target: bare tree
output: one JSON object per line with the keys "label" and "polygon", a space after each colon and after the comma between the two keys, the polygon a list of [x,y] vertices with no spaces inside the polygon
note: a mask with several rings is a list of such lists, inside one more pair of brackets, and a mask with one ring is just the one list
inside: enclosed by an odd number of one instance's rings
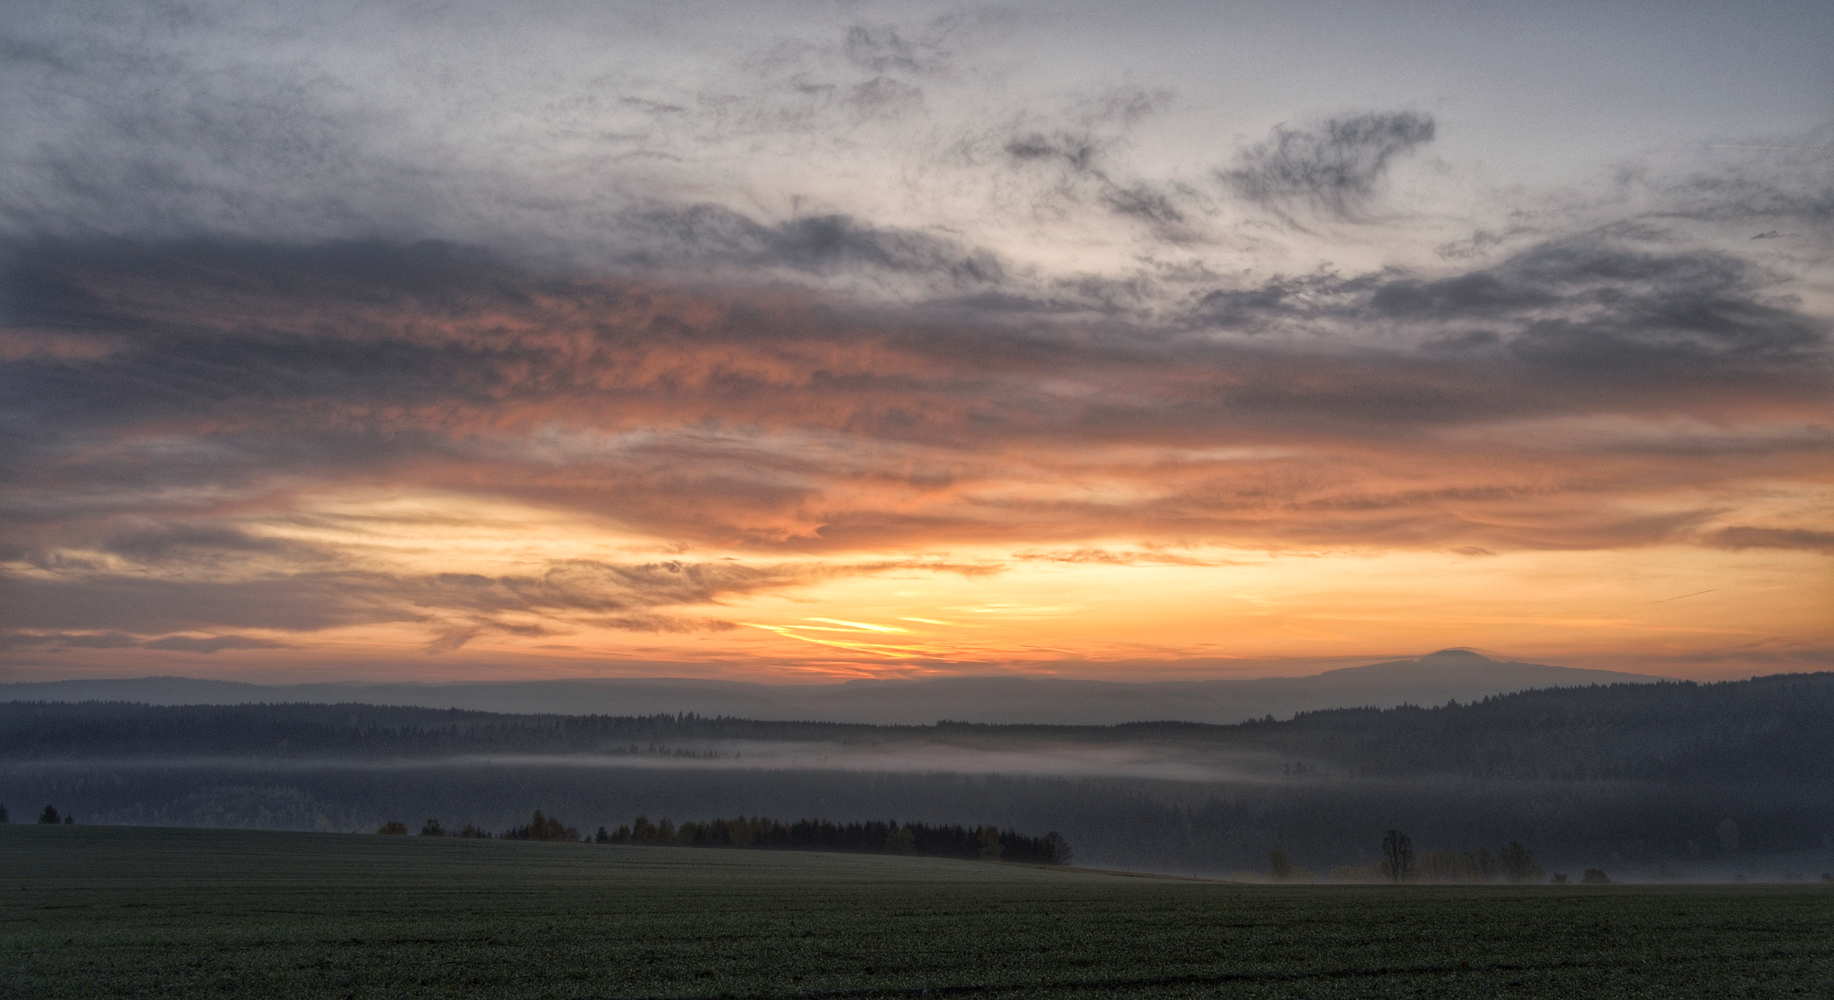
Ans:
{"label": "bare tree", "polygon": [[1386,834],[1382,843],[1383,856],[1382,871],[1392,882],[1399,883],[1411,877],[1414,864],[1414,853],[1409,836],[1392,828]]}
{"label": "bare tree", "polygon": [[1511,841],[1500,853],[1500,860],[1507,879],[1514,883],[1539,882],[1545,873],[1535,864],[1532,853],[1518,841]]}

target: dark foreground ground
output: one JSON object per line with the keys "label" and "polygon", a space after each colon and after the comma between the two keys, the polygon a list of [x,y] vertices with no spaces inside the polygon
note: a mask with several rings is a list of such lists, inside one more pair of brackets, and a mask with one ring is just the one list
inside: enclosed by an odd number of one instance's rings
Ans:
{"label": "dark foreground ground", "polygon": [[1834,890],[1816,886],[1407,888],[1242,886],[930,859],[259,832],[15,825],[0,828],[0,997],[529,997],[830,996],[1625,997],[1834,995]]}

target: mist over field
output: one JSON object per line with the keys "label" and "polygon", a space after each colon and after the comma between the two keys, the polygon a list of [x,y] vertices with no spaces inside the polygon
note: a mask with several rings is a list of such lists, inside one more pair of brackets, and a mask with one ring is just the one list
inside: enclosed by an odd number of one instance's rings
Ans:
{"label": "mist over field", "polygon": [[642,716],[522,715],[361,704],[138,705],[123,703],[0,702],[0,798],[25,820],[24,804],[55,803],[82,822],[371,832],[387,821],[509,830],[538,808],[590,834],[644,817],[685,822],[748,814],[781,819],[888,820],[1063,833],[1082,865],[1210,876],[1265,870],[1270,849],[1322,877],[1334,867],[1374,865],[1383,830],[1405,829],[1421,849],[1468,853],[1523,842],[1548,872],[1604,868],[1623,880],[1809,879],[1834,868],[1834,675],[1817,673],[1720,684],[1644,683],[1538,690],[1428,708],[1337,709],[1225,726],[1169,722],[1097,726],[944,723],[904,726],[711,718],[689,714]]}
{"label": "mist over field", "polygon": [[1834,23],[1829,0],[1440,1],[774,0],[18,0],[0,3],[0,874],[0,996],[203,996],[1012,999],[1834,995]]}

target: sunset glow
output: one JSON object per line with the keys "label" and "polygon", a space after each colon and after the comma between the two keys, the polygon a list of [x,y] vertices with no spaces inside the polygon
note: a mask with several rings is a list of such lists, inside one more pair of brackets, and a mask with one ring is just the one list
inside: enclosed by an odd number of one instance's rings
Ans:
{"label": "sunset glow", "polygon": [[[5,283],[0,339],[0,670],[8,679],[169,674],[303,680],[656,675],[794,681],[998,672],[1117,679],[1265,676],[1467,646],[1540,662],[1702,678],[1827,668],[1834,650],[1834,382],[1829,373],[1834,148],[1821,77],[1758,81],[1683,114],[1656,74],[1535,147],[1487,126],[1515,93],[1499,79],[1461,92],[1459,58],[1440,71],[1347,67],[1258,91],[1173,44],[1160,64],[1140,61],[1153,39],[1194,33],[1244,50],[1279,24],[1115,24],[1097,8],[1000,15],[792,6],[746,19],[711,14],[699,35],[597,6],[511,24],[482,9],[434,27],[376,13],[217,15],[166,29],[8,14],[19,49],[0,78],[15,136],[0,157]],[[1104,32],[1114,44],[1084,61],[1076,40]]]}

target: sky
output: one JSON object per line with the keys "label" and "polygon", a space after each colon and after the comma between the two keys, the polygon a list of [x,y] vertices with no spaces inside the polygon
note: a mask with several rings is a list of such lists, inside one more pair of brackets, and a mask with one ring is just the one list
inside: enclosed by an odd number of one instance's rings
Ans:
{"label": "sky", "polygon": [[787,682],[996,673],[1135,680],[1295,674],[1461,645],[1516,659],[1706,679],[1834,665],[1834,16],[1825,4],[1538,3],[1445,3],[818,3],[12,4],[0,16],[0,680],[176,674],[278,681],[677,676]]}

